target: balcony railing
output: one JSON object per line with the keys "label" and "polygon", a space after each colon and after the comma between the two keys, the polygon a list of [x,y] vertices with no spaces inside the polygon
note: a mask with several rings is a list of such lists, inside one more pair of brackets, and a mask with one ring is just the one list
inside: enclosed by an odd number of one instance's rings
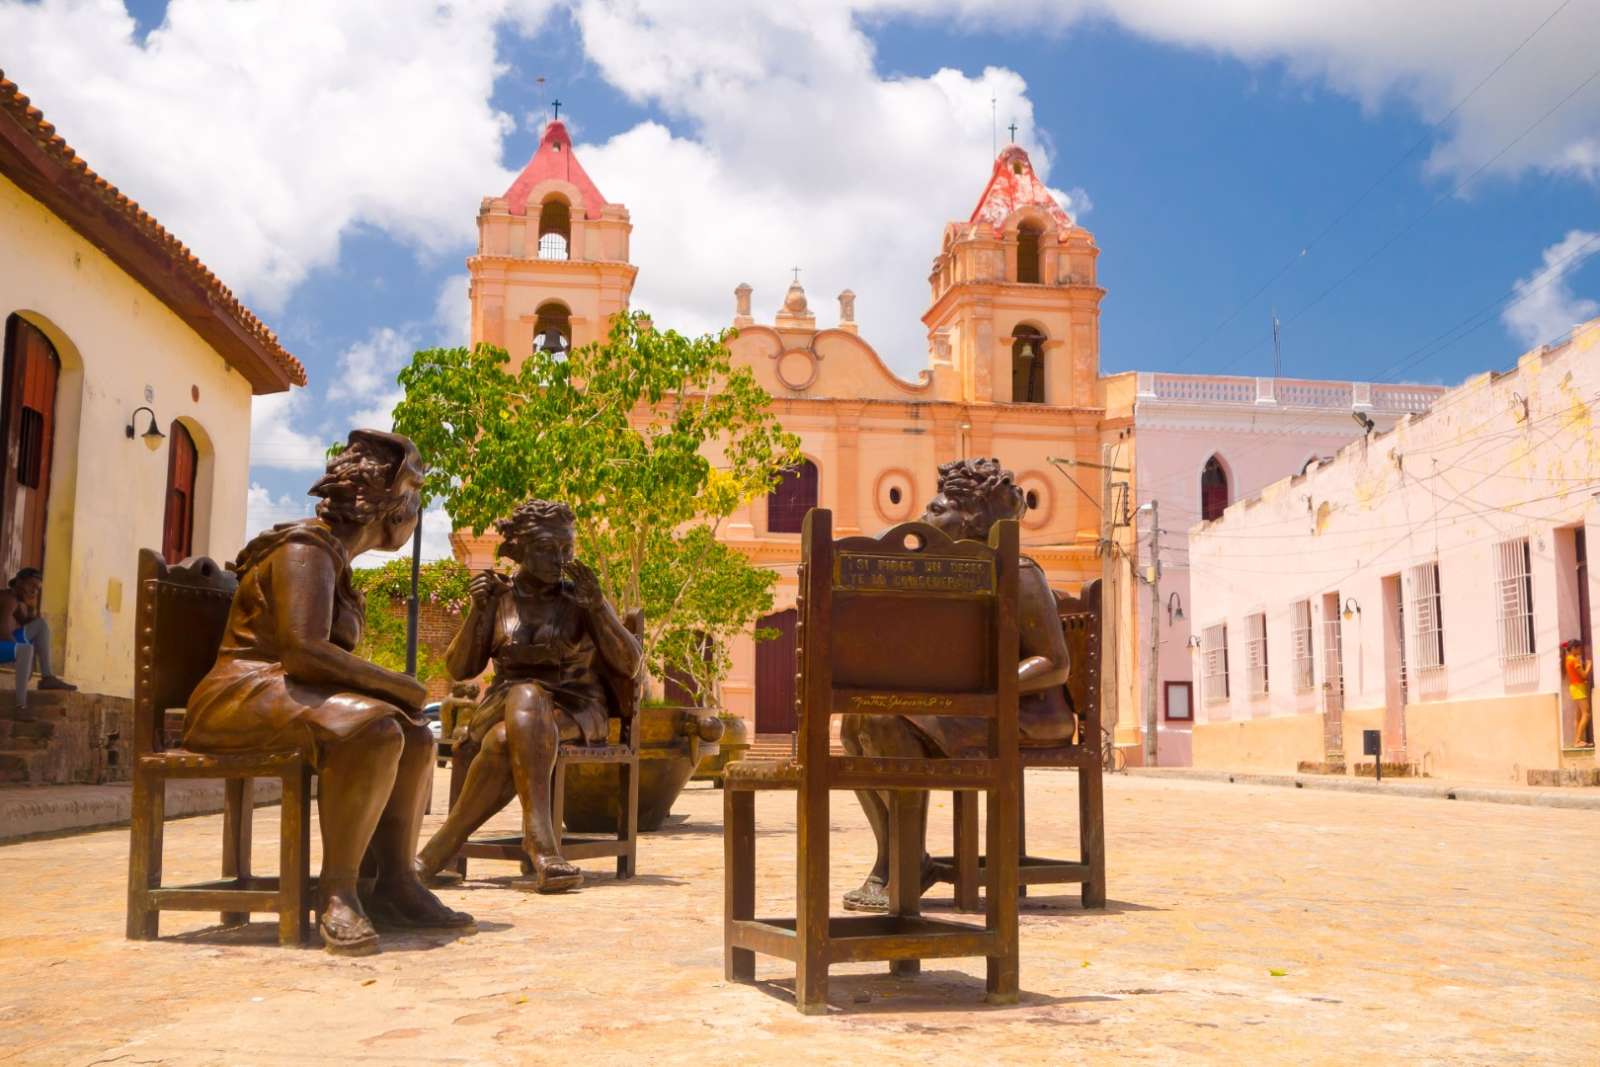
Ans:
{"label": "balcony railing", "polygon": [[1425,412],[1434,400],[1445,391],[1442,387],[1360,382],[1138,372],[1138,399],[1184,404],[1262,407],[1340,411],[1364,409],[1401,414]]}

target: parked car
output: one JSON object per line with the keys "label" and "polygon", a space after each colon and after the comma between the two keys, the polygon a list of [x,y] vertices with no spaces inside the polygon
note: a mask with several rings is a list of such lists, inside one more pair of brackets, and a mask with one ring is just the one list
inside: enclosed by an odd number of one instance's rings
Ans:
{"label": "parked car", "polygon": [[442,735],[441,714],[441,703],[436,701],[426,704],[422,709],[422,713],[436,741],[440,740]]}

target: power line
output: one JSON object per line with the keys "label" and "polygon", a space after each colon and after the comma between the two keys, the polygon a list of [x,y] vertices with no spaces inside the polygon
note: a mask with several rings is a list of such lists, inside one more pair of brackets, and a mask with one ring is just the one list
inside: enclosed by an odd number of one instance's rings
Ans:
{"label": "power line", "polygon": [[1274,274],[1188,350],[1173,367],[1182,367],[1197,351],[1299,262],[1393,174],[1407,160],[1436,133],[1486,84],[1493,78],[1536,36],[1570,4],[1572,0],[1563,0],[1545,19],[1475,85],[1443,116],[1426,129],[1408,149],[1294,255],[1289,258]]}

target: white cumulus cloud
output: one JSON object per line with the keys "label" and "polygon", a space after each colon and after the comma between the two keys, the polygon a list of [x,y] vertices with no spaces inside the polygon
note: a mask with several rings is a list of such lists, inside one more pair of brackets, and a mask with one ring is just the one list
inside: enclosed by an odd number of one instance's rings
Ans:
{"label": "white cumulus cloud", "polygon": [[1600,302],[1576,295],[1569,279],[1589,258],[1600,251],[1600,233],[1574,229],[1542,252],[1542,268],[1514,282],[1515,297],[1502,313],[1502,321],[1513,337],[1528,347],[1555,340],[1600,312]]}
{"label": "white cumulus cloud", "polygon": [[246,540],[277,524],[309,516],[312,512],[310,497],[297,498],[289,494],[274,496],[267,487],[254,482],[250,485],[247,496]]}

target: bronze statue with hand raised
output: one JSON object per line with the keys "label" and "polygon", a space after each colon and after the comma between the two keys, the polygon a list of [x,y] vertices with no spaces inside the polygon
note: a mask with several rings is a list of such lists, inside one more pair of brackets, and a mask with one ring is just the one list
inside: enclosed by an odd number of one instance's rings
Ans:
{"label": "bronze statue with hand raised", "polygon": [[419,853],[416,870],[426,878],[435,875],[453,858],[472,833],[516,795],[522,803],[524,847],[533,864],[534,889],[558,893],[581,885],[582,871],[560,855],[561,834],[552,817],[552,773],[561,742],[605,745],[610,713],[630,707],[642,667],[642,647],[606,601],[594,572],[574,557],[575,521],[567,504],[534,500],[518,506],[511,517],[495,523],[502,540],[499,552],[519,564],[514,578],[488,571],[472,579],[469,614],[446,652],[446,665],[453,679],[474,678],[493,662],[494,681],[471,717],[462,750],[471,760],[466,779],[444,823]]}

